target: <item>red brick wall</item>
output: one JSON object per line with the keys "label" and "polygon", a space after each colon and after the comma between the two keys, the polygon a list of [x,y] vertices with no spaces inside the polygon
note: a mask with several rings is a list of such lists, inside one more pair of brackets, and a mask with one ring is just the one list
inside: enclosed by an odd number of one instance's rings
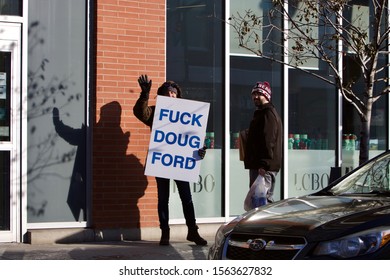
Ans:
{"label": "red brick wall", "polygon": [[125,228],[158,227],[157,204],[157,191],[155,182],[153,177],[147,177],[143,175],[145,159],[151,130],[134,117],[132,109],[139,95],[140,90],[137,80],[140,74],[148,74],[153,81],[151,97],[165,77],[165,0],[97,0],[96,15],[97,32],[96,37],[97,44],[96,49],[97,58],[96,65],[96,119],[93,130],[93,199],[92,222],[94,228]]}

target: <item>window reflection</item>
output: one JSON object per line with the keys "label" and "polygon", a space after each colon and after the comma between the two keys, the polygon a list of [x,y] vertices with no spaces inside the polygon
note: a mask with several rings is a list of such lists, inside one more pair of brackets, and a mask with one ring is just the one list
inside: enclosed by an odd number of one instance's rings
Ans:
{"label": "window reflection", "polygon": [[0,154],[0,230],[9,230],[10,228],[10,151],[1,151]]}
{"label": "window reflection", "polygon": [[11,79],[11,52],[0,52],[0,141],[10,141],[11,128],[10,123],[11,123],[10,112],[10,105],[11,105],[10,101]]}
{"label": "window reflection", "polygon": [[[267,81],[271,84],[272,92],[272,102],[281,116],[283,115],[282,102],[281,64],[275,63],[270,63],[266,59],[262,59],[257,57],[249,57],[231,56],[230,61],[230,127],[231,131],[230,148],[230,168],[229,172],[230,180],[230,215],[237,215],[243,212],[243,202],[249,186],[249,170],[245,169],[243,163],[240,159],[239,149],[235,145],[235,134],[248,128],[254,112],[255,107],[251,98],[251,91],[254,85],[258,81]],[[281,199],[281,172],[279,172],[276,181],[274,196],[275,200]]]}
{"label": "window reflection", "polygon": [[326,83],[318,80],[312,76],[296,70],[289,70],[290,85],[289,90],[289,134],[297,144],[293,145],[293,149],[328,150],[334,150],[336,147],[336,131],[335,127],[336,115],[336,91],[334,87],[326,84]]}
{"label": "window reflection", "polygon": [[0,0],[0,15],[7,15],[22,16],[22,0]]}
{"label": "window reflection", "polygon": [[[166,73],[167,80],[173,80],[179,84],[183,92],[183,98],[211,103],[206,134],[207,154],[201,165],[201,173],[198,181],[191,184],[196,214],[198,218],[211,217],[220,217],[223,212],[222,200],[223,196],[222,157],[222,149],[224,144],[223,117],[224,112],[223,67],[224,58],[223,35],[224,23],[221,21],[224,1],[196,0],[179,1],[175,0],[168,0],[167,5],[167,35],[166,42],[167,46]],[[171,186],[172,194],[170,204],[172,218],[181,218],[181,210],[177,211],[173,209],[181,208],[180,200],[176,194],[177,190],[175,186]]]}
{"label": "window reflection", "polygon": [[[85,140],[85,103],[86,85],[85,76],[87,63],[85,58],[86,54],[86,1],[40,0],[29,0],[29,35],[28,39],[29,49],[28,72],[28,133],[26,137],[28,141],[28,190],[27,194],[28,200],[28,223],[67,222],[80,222],[86,220],[85,210],[86,202],[84,193],[87,183],[81,170],[85,169]],[[77,134],[67,128],[68,133],[64,133],[64,129],[53,124],[53,117],[71,128],[78,129]],[[55,106],[60,110],[52,110]],[[53,111],[60,111],[53,115]]]}
{"label": "window reflection", "polygon": [[[343,98],[342,103],[342,142],[341,146],[343,163],[342,161],[343,172],[345,173],[358,166],[359,166],[360,146],[360,138],[363,122],[355,107]],[[388,133],[388,95],[383,95],[372,105],[371,122],[369,137],[369,158],[372,158],[387,149]],[[369,22],[374,12],[373,2],[366,0],[353,0],[342,13],[345,19],[344,25],[348,26],[348,22],[353,22],[356,27],[363,32],[361,34],[367,43],[371,42],[376,35],[372,30],[373,26]],[[356,62],[355,52],[349,45],[344,45],[343,67],[345,70],[343,74],[344,83],[351,85],[352,90],[361,101],[366,99],[365,93],[366,85],[360,67]],[[381,90],[387,86],[389,73],[386,66],[388,63],[388,53],[384,52],[379,54],[376,68],[385,70],[376,72],[376,81],[373,90],[373,96],[381,96]],[[388,19],[381,20],[382,30],[387,30]]]}

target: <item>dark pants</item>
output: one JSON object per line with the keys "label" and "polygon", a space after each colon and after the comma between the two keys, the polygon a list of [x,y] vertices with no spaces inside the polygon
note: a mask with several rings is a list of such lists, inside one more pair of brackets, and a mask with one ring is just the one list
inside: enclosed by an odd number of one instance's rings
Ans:
{"label": "dark pants", "polygon": [[[275,185],[276,177],[278,172],[266,171],[266,173],[264,177],[267,188],[268,188],[267,197],[268,202],[273,202],[273,194]],[[250,177],[250,182],[249,187],[251,186],[256,179],[259,174],[257,169],[250,169],[250,173],[249,171]]]}
{"label": "dark pants", "polygon": [[[169,199],[170,191],[169,187],[170,183],[170,179],[156,177],[157,186],[158,192],[158,212],[160,224],[160,228],[163,230],[165,229],[169,229]],[[189,229],[197,229],[196,223],[194,207],[191,194],[189,182],[175,180],[175,181],[179,194],[182,204],[183,212],[187,225]]]}

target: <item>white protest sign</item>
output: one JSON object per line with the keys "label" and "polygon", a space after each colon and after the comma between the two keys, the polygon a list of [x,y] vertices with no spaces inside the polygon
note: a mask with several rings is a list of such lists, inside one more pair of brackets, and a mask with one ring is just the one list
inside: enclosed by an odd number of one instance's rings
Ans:
{"label": "white protest sign", "polygon": [[199,175],[201,159],[198,154],[198,150],[203,147],[205,136],[210,104],[202,102],[162,96],[157,96],[156,105],[145,171],[145,175],[179,180],[193,182],[197,181]]}

